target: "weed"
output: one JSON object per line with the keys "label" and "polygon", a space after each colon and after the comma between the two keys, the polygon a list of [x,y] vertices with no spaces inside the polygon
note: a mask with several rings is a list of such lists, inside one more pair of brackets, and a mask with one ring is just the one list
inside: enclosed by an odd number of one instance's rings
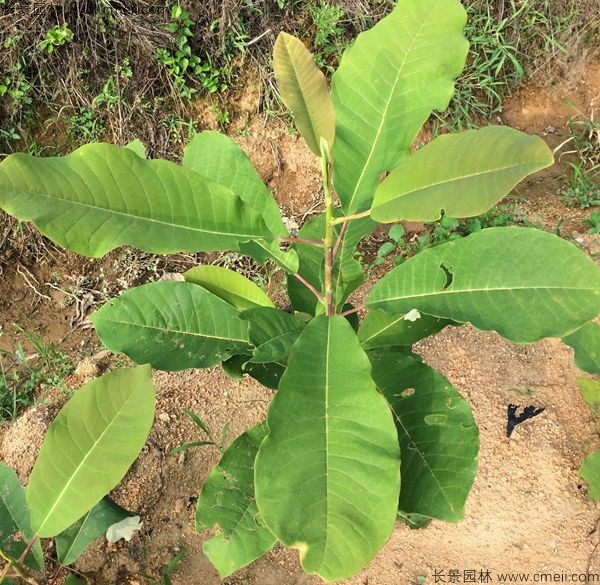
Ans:
{"label": "weed", "polygon": [[220,81],[221,74],[219,70],[213,66],[209,58],[203,63],[199,56],[192,53],[190,41],[193,36],[192,28],[195,24],[187,11],[183,10],[178,3],[171,6],[171,21],[164,28],[169,32],[174,34],[177,47],[175,51],[163,48],[156,49],[154,56],[156,61],[165,67],[174,82],[176,88],[182,98],[189,99],[198,91],[189,85],[194,78],[198,80],[203,88],[210,93],[226,90],[227,85]]}
{"label": "weed", "polygon": [[588,234],[593,235],[600,234],[600,211],[593,211],[588,219],[582,221],[582,224],[586,227],[590,227],[587,231]]}
{"label": "weed", "polygon": [[61,387],[66,390],[64,379],[73,369],[69,357],[52,343],[44,341],[36,331],[27,331],[15,324],[15,331],[35,353],[28,355],[28,351],[22,342],[18,342],[14,352],[0,350],[0,421],[16,418],[22,411],[32,405],[38,391],[46,388]]}
{"label": "weed", "polygon": [[530,227],[538,227],[528,220],[514,202],[507,202],[500,205],[479,216],[461,220],[444,215],[439,221],[425,224],[426,230],[423,234],[414,236],[407,242],[406,233],[402,224],[396,224],[391,227],[388,234],[388,240],[382,243],[378,249],[373,263],[375,266],[383,264],[388,256],[395,254],[392,265],[397,266],[412,256],[426,248],[467,236],[487,228],[515,225]]}
{"label": "weed", "polygon": [[98,141],[106,131],[103,121],[97,115],[92,108],[86,107],[81,107],[74,115],[69,118],[69,124],[67,128],[67,134],[75,139],[77,143],[81,144]]}
{"label": "weed", "polygon": [[39,51],[51,54],[55,49],[64,45],[72,41],[74,37],[74,33],[65,22],[62,26],[53,26],[47,31],[44,39],[38,47]]}
{"label": "weed", "polygon": [[324,0],[316,4],[309,3],[308,7],[308,12],[315,29],[315,33],[313,44],[316,50],[315,57],[316,62],[330,74],[335,70],[335,65],[346,44],[344,40],[344,30],[340,24],[341,21],[346,15],[344,8],[338,5],[332,4]]}

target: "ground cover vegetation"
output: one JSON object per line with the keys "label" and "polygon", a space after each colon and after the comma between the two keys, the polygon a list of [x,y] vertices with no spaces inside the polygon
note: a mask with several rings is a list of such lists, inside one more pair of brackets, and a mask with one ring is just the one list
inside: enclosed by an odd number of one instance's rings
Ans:
{"label": "ground cover vegetation", "polygon": [[[99,257],[121,245],[133,246],[150,253],[236,251],[260,263],[273,262],[286,273],[291,312],[280,310],[258,285],[228,268],[202,264],[185,272],[182,280],[158,281],[136,287],[105,303],[91,318],[104,346],[140,365],[119,369],[87,384],[68,401],[50,427],[25,491],[8,468],[1,468],[5,488],[2,492],[4,576],[36,583],[41,566],[39,538],[56,538],[60,563],[72,562],[88,543],[116,523],[132,524],[128,514],[106,499],[142,449],[153,419],[154,399],[149,367],[170,371],[219,365],[233,378],[249,375],[274,391],[267,419],[242,434],[228,447],[199,494],[196,518],[197,529],[219,527],[203,550],[224,578],[280,543],[299,550],[303,569],[330,582],[352,576],[362,569],[386,542],[398,518],[460,521],[477,466],[478,430],[469,406],[450,382],[411,351],[413,344],[453,323],[468,323],[522,345],[555,336],[575,349],[575,362],[585,371],[598,374],[598,327],[594,321],[600,311],[600,270],[584,252],[558,236],[530,227],[486,227],[472,220],[466,237],[449,237],[460,224],[451,218],[482,218],[526,176],[554,164],[552,153],[541,139],[497,124],[439,136],[415,151],[414,142],[431,113],[447,109],[470,51],[464,32],[468,14],[458,0],[400,0],[389,15],[357,36],[334,68],[331,91],[319,63],[328,63],[326,53],[315,59],[302,41],[284,31],[277,36],[273,58],[278,91],[312,153],[320,160],[325,208],[291,237],[274,200],[240,147],[223,133],[200,132],[185,145],[181,164],[150,158],[140,140],[121,148],[107,143],[88,144],[60,158],[15,153],[0,163],[0,207],[20,221],[31,222],[57,245],[86,256]],[[407,221],[440,222],[439,240],[389,271],[370,289],[364,306],[353,307],[347,300],[365,278],[355,247],[379,225]],[[187,16],[177,10],[170,13],[185,46]],[[589,459],[581,474],[593,484]],[[402,240],[400,227],[389,235],[394,244]],[[80,523],[95,526],[84,532]]]}

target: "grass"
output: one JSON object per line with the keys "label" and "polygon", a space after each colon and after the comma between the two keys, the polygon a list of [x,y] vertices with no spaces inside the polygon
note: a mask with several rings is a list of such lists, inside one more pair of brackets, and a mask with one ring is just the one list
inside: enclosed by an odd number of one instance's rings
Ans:
{"label": "grass", "polygon": [[595,119],[595,113],[593,109],[588,117],[578,110],[572,102],[565,101],[577,113],[569,119],[568,126],[570,137],[563,145],[569,145],[570,149],[562,154],[569,154],[575,156],[575,162],[570,162],[571,172],[567,186],[562,190],[562,194],[570,205],[586,208],[600,205],[600,122]]}
{"label": "grass", "polygon": [[48,388],[62,387],[66,390],[64,383],[65,377],[73,371],[73,367],[67,354],[58,349],[54,344],[44,341],[36,331],[27,331],[15,324],[15,332],[23,340],[16,343],[16,351],[0,350],[0,422],[13,419],[33,404],[40,391]]}

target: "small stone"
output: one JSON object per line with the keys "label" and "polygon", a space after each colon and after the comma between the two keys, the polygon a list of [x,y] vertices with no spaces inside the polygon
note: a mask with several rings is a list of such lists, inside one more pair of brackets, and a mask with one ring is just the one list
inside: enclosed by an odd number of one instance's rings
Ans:
{"label": "small stone", "polygon": [[159,420],[166,423],[170,422],[171,418],[168,413],[160,413],[158,416]]}
{"label": "small stone", "polygon": [[174,510],[175,514],[181,514],[185,509],[185,501],[182,499],[178,499],[175,503]]}
{"label": "small stone", "polygon": [[185,462],[186,456],[185,451],[182,451],[179,455],[178,459],[178,463],[182,466]]}

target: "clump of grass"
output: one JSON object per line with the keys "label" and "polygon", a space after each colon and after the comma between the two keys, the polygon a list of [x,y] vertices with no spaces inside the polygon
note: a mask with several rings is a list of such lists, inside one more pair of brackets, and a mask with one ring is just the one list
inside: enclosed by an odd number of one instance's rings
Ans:
{"label": "clump of grass", "polygon": [[580,112],[572,102],[566,100],[567,105],[576,111],[575,115],[569,118],[568,124],[569,138],[563,145],[568,144],[572,148],[562,154],[570,154],[576,157],[575,162],[570,162],[571,172],[568,184],[561,192],[569,204],[585,208],[600,205],[600,121],[595,120],[595,114],[593,110],[589,117]]}
{"label": "clump of grass", "polygon": [[[64,383],[65,377],[73,371],[73,366],[68,355],[61,351],[52,343],[44,341],[36,331],[27,331],[15,324],[15,332],[24,340],[17,342],[15,351],[0,350],[0,422],[13,419],[33,404],[39,392],[47,388],[62,387],[66,390]],[[2,331],[0,327],[0,336]]]}

